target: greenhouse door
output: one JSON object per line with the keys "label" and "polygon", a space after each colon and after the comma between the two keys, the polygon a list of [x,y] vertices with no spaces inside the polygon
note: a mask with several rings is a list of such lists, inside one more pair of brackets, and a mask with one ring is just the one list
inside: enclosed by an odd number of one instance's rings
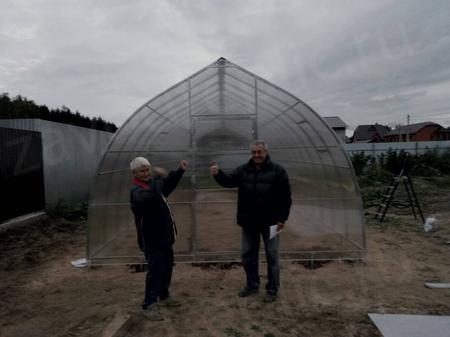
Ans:
{"label": "greenhouse door", "polygon": [[228,189],[219,186],[211,176],[209,170],[212,159],[217,162],[222,170],[228,172],[248,161],[250,157],[250,151],[249,146],[255,134],[255,119],[251,116],[221,116],[194,117],[193,130],[193,178],[194,198],[193,207],[194,221],[192,230],[192,253],[198,257],[206,255],[208,259],[227,260],[239,257],[240,243],[240,227],[236,225],[236,209],[237,193],[236,189]]}

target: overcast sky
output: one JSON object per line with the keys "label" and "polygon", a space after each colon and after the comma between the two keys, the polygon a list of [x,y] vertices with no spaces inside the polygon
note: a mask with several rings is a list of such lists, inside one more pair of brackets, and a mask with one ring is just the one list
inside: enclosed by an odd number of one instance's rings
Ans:
{"label": "overcast sky", "polygon": [[373,0],[285,1],[244,0],[240,1],[210,0],[162,1],[86,0],[44,1],[0,0],[0,92],[7,92],[12,96],[19,94],[51,108],[65,106],[89,116],[99,116],[120,125],[141,105],[156,95],[223,56],[230,61],[274,83],[303,100],[323,116],[340,116],[352,129],[359,124],[383,123],[391,126],[405,122],[408,113],[412,122],[435,121],[447,127],[450,123],[450,0],[399,1]]}

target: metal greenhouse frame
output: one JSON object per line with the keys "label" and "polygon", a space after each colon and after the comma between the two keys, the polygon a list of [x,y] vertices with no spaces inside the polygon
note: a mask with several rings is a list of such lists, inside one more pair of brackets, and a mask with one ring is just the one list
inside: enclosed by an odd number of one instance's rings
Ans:
{"label": "metal greenhouse frame", "polygon": [[210,162],[215,159],[226,172],[250,159],[249,144],[257,138],[268,142],[270,158],[284,166],[289,174],[293,199],[291,214],[281,240],[281,257],[285,259],[311,260],[330,259],[357,259],[364,256],[366,248],[362,201],[357,181],[350,161],[335,133],[309,106],[291,94],[225,59],[220,59],[147,102],[134,113],[114,135],[100,163],[95,184],[89,204],[87,257],[91,264],[130,263],[142,263],[144,258],[137,248],[135,228],[129,205],[129,192],[131,181],[129,162],[136,156],[146,156],[154,166],[176,169],[181,158],[189,160],[190,168],[169,200],[179,231],[175,252],[177,261],[232,261],[239,258],[240,240],[240,228],[235,224],[236,202],[236,191],[219,187],[209,173]]}

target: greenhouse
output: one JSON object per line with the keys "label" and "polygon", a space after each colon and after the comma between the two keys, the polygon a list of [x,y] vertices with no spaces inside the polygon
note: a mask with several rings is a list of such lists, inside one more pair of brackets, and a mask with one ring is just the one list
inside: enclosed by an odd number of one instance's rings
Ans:
{"label": "greenhouse", "polygon": [[237,190],[221,188],[209,174],[211,160],[216,160],[225,172],[248,161],[250,157],[250,143],[259,138],[267,142],[271,159],[285,167],[289,175],[293,202],[290,215],[281,238],[281,258],[295,260],[356,259],[364,257],[366,248],[362,201],[357,181],[350,161],[336,135],[317,113],[299,99],[275,85],[224,59],[220,59],[147,102],[132,115],[114,135],[100,163],[89,204],[88,223],[87,258],[91,264],[140,263],[144,261],[136,241],[136,231],[129,203],[129,193],[132,178],[129,168],[130,161],[137,156],[147,157],[152,165],[170,170],[177,169],[182,158],[188,160],[190,165],[177,188],[168,198],[178,227],[178,236],[174,248],[177,262],[232,261],[239,259],[240,241],[240,228],[236,223]]}

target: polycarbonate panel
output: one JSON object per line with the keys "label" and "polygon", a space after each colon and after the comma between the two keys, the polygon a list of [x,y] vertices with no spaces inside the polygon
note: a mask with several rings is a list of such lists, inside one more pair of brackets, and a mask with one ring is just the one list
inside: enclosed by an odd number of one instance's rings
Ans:
{"label": "polycarbonate panel", "polygon": [[303,117],[309,123],[301,124],[305,126],[305,130],[316,143],[319,146],[332,146],[336,144],[339,144],[339,140],[335,134],[325,121],[318,116],[315,112],[310,109],[302,103],[294,106],[293,110],[297,111],[299,115]]}
{"label": "polycarbonate panel", "polygon": [[194,126],[195,130],[195,142],[198,153],[216,151],[239,150],[248,149],[252,139],[253,133],[253,121],[248,119],[209,119],[195,120]]}
{"label": "polycarbonate panel", "polygon": [[[123,257],[132,256],[137,257],[141,255],[137,243],[137,236],[134,219],[127,203],[123,205],[91,206],[88,214],[91,221],[95,220],[100,228],[96,230],[89,228],[88,238],[91,256],[95,256],[96,258]],[[174,249],[176,253],[185,254],[191,252],[192,242],[192,225],[193,221],[192,212],[192,205],[189,203],[180,203],[176,202],[170,204],[175,218],[177,219],[176,224],[178,229],[178,233]]]}
{"label": "polycarbonate panel", "polygon": [[129,210],[129,205],[126,204],[122,205],[104,205],[100,206],[90,205],[88,212],[88,218],[90,222],[95,222],[97,226],[88,226],[89,256],[100,258],[105,258],[117,256],[139,256],[140,254],[137,243],[135,226],[133,217]]}
{"label": "polycarbonate panel", "polygon": [[349,174],[347,169],[336,169],[331,167],[307,164],[298,164],[283,160],[278,160],[274,157],[277,163],[282,164],[287,170],[289,177],[293,199],[302,202],[302,200],[311,199],[346,198],[354,198],[357,192],[357,188],[352,183],[354,178]]}
{"label": "polycarbonate panel", "polygon": [[128,171],[131,160],[138,156],[147,157],[149,156],[149,153],[144,151],[136,151],[124,152],[115,151],[111,152],[106,152],[103,157],[102,161],[99,168],[99,174],[102,174],[119,170],[123,170]]}
{"label": "polycarbonate panel", "polygon": [[91,193],[90,204],[100,204],[129,203],[129,197],[130,181],[133,180],[128,168],[127,170],[101,174],[97,176],[96,184],[93,189]]}
{"label": "polycarbonate panel", "polygon": [[167,91],[151,100],[147,105],[154,111],[157,111],[159,114],[164,115],[171,111],[178,111],[185,103],[188,109],[187,101],[188,102],[188,82],[183,82],[171,88],[171,90]]}
{"label": "polycarbonate panel", "polygon": [[216,96],[211,97],[211,99],[199,101],[196,105],[192,104],[191,107],[192,116],[214,115],[220,114],[220,111],[218,105],[219,99],[219,95],[214,95]]}
{"label": "polycarbonate panel", "polygon": [[194,223],[192,203],[187,203],[169,202],[173,215],[176,220],[177,232],[178,232],[175,243],[174,248],[175,254],[188,254],[192,251],[195,240],[195,232],[193,227]]}
{"label": "polycarbonate panel", "polygon": [[[277,118],[290,108],[290,106],[283,104],[276,100],[274,100],[269,97],[263,95],[258,92],[258,108],[257,106],[258,111],[261,115],[261,121],[267,121],[271,122],[273,120]],[[265,117],[270,115],[270,118]]]}
{"label": "polycarbonate panel", "polygon": [[232,67],[227,67],[225,68],[225,72],[226,76],[234,79],[234,80],[238,81],[243,84],[249,86],[254,87],[257,80],[257,77],[256,77],[252,74],[239,67],[231,66]]}
{"label": "polycarbonate panel", "polygon": [[212,105],[216,110],[218,107],[216,101],[221,97],[219,85],[218,81],[213,81],[215,82],[205,86],[205,88],[200,91],[196,92],[195,89],[202,89],[198,87],[191,91],[190,100],[190,106],[192,115],[196,115],[201,114],[202,109],[206,107]]}
{"label": "polycarbonate panel", "polygon": [[224,89],[232,92],[241,93],[244,98],[254,101],[256,93],[255,92],[255,79],[241,72],[242,75],[239,75],[236,69],[230,68],[226,68],[224,77],[225,87]]}
{"label": "polycarbonate panel", "polygon": [[[184,159],[190,161],[192,157],[192,153],[189,151],[168,151],[165,149],[159,150],[161,149],[155,149],[154,151],[150,151],[150,155],[147,157],[152,165],[155,166],[165,168],[167,171],[176,170],[180,167],[180,161]],[[187,172],[188,175],[191,172]]]}
{"label": "polycarbonate panel", "polygon": [[195,74],[186,80],[189,82],[189,83],[191,90],[195,90],[196,87],[203,84],[203,83],[207,83],[211,78],[213,78],[217,79],[218,75],[218,69],[221,67],[217,67],[213,65],[203,69]]}
{"label": "polycarbonate panel", "polygon": [[[312,250],[323,251],[348,251],[364,249],[364,236],[360,225],[362,218],[359,211],[360,205],[359,200],[355,199],[318,199],[315,200],[309,199],[293,205],[289,219],[286,225],[286,229],[289,229],[290,235],[283,235],[288,244],[283,244],[283,250],[298,251]],[[298,239],[293,241],[293,237]]]}
{"label": "polycarbonate panel", "polygon": [[306,128],[306,123],[298,123],[299,118],[290,118],[284,115],[263,124],[258,118],[258,127],[259,137],[264,140],[273,147],[312,147],[317,146],[310,135],[310,129]]}
{"label": "polycarbonate panel", "polygon": [[331,166],[341,168],[349,168],[350,163],[345,156],[341,156],[342,152],[340,147],[335,147],[321,148],[317,149],[312,147],[301,148],[303,147],[298,148],[292,147],[287,149],[282,147],[283,148],[271,148],[270,152],[273,157],[279,158],[287,161],[293,163],[297,162],[302,163],[309,163],[321,166]]}
{"label": "polycarbonate panel", "polygon": [[232,78],[229,78],[224,84],[224,91],[225,93],[229,93],[236,96],[241,98],[241,100],[246,102],[249,103],[253,103],[254,105],[255,99],[255,93],[254,86],[248,86],[248,85],[241,82],[236,81]]}
{"label": "polycarbonate panel", "polygon": [[203,103],[210,101],[219,95],[219,84],[217,76],[213,76],[205,82],[200,84],[196,86],[191,86],[190,97],[191,105],[191,109],[195,110],[199,106]]}
{"label": "polycarbonate panel", "polygon": [[[128,119],[125,123],[115,134],[108,150],[122,150],[126,149],[126,145],[127,143],[136,139],[135,134],[136,129],[146,121],[152,113],[152,112],[148,107],[144,106],[136,112],[133,118]],[[133,150],[136,149],[132,146],[129,146],[129,150]],[[130,138],[130,134],[134,136]],[[156,116],[152,117],[155,118]]]}
{"label": "polycarbonate panel", "polygon": [[150,153],[153,148],[154,149],[172,151],[185,151],[189,150],[191,143],[190,141],[191,137],[191,133],[190,129],[181,126],[173,121],[160,118],[158,123],[153,124],[160,127],[157,131],[148,131],[142,135],[142,137],[137,141],[136,148],[147,148],[149,143],[153,145],[149,149]]}
{"label": "polycarbonate panel", "polygon": [[[211,161],[216,161],[221,169],[226,171],[230,171],[248,161],[249,157],[248,150],[247,151],[219,152],[213,152],[201,154],[196,154],[195,168],[197,175],[202,177],[206,176],[211,179],[209,170],[211,165]],[[216,187],[218,187],[215,182]]]}
{"label": "polycarbonate panel", "polygon": [[176,189],[168,198],[179,232],[175,247],[177,261],[229,261],[239,257],[241,230],[236,224],[237,188],[227,189],[218,186],[208,170],[213,160],[227,173],[250,160],[249,144],[256,139],[263,139],[268,143],[270,157],[285,168],[289,176],[292,193],[293,203],[286,229],[281,235],[282,257],[298,259],[359,258],[365,251],[365,237],[361,197],[351,164],[339,140],[319,115],[297,98],[265,80],[222,58],[147,102],[117,131],[102,160],[91,196],[88,223],[88,258],[93,264],[110,263],[142,263],[143,257],[137,246],[135,228],[129,204],[129,194],[132,178],[128,164],[136,156],[146,156],[154,167],[162,167],[169,171],[178,168],[181,159],[187,159],[190,165]]}
{"label": "polycarbonate panel", "polygon": [[236,115],[245,114],[255,114],[256,112],[255,110],[254,97],[245,94],[236,90],[232,90],[226,85],[224,91],[223,97],[224,95],[224,113],[232,115],[232,114]]}
{"label": "polycarbonate panel", "polygon": [[255,110],[255,106],[254,102],[251,102],[247,100],[243,99],[236,95],[232,95],[226,92],[224,94],[224,100],[230,114],[241,115],[255,115],[256,111]]}

